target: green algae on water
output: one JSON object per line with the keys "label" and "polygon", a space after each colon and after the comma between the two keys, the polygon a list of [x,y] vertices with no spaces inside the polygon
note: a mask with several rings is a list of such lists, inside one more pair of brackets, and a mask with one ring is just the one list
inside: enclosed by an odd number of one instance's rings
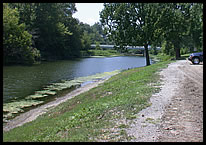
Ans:
{"label": "green algae on water", "polygon": [[62,81],[57,83],[53,83],[45,87],[41,90],[33,92],[35,93],[33,94],[28,96],[23,100],[21,100],[9,103],[5,103],[3,106],[3,112],[4,112],[3,116],[3,120],[6,121],[8,119],[13,117],[15,113],[16,114],[19,113],[24,112],[24,108],[35,106],[41,104],[45,102],[39,99],[56,95],[60,91],[74,87],[81,86],[81,84],[85,82],[89,82],[97,80],[104,79],[111,76],[116,74],[120,72],[120,70],[115,70],[115,71],[100,73],[98,73],[94,75],[84,77],[80,77],[76,78],[73,80],[62,80]]}
{"label": "green algae on water", "polygon": [[5,120],[12,117],[15,114],[22,112],[24,112],[23,108],[24,109],[28,107],[35,106],[40,104],[44,102],[43,101],[31,100],[19,100],[19,101],[7,103],[3,105],[3,119]]}

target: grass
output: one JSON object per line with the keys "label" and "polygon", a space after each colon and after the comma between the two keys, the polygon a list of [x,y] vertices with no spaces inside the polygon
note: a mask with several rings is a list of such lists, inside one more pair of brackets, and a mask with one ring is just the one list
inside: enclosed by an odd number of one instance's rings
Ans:
{"label": "grass", "polygon": [[93,49],[95,50],[89,50],[86,52],[87,51],[82,51],[82,56],[85,57],[83,56],[98,57],[112,57],[117,56],[121,56],[123,55],[116,50],[111,50],[113,49],[109,50],[111,49],[107,50],[99,50]]}
{"label": "grass", "polygon": [[[128,70],[122,72],[112,77],[104,83],[95,88],[94,88],[67,101],[54,108],[47,113],[39,117],[35,120],[20,127],[15,128],[7,132],[3,132],[3,142],[22,142],[26,141],[27,142],[38,141],[49,142],[78,141],[98,141],[104,138],[104,130],[112,128],[115,126],[115,120],[122,118],[133,119],[135,114],[144,108],[148,107],[150,105],[148,101],[151,95],[159,90],[158,88],[153,86],[159,84],[159,77],[158,73],[161,69],[166,67],[171,61],[167,61],[163,62],[160,62],[146,67],[142,67]],[[119,136],[121,141],[128,137],[124,130],[125,125],[119,126],[120,130]]]}
{"label": "grass", "polygon": [[186,53],[188,54],[182,54],[180,59],[184,60],[188,58],[189,57],[191,53]]}

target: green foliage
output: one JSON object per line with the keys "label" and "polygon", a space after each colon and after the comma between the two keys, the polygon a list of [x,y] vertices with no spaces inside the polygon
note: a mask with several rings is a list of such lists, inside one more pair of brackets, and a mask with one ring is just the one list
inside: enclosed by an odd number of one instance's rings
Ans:
{"label": "green foliage", "polygon": [[[91,26],[81,23],[71,15],[77,11],[74,3],[10,3],[8,4],[4,4],[4,63],[24,63],[31,64],[40,59],[45,60],[69,59],[81,56],[80,52],[81,50],[86,51],[91,48],[89,47],[96,42],[103,44],[108,43],[108,39],[104,34],[101,26],[98,22]],[[21,47],[22,50],[17,49],[14,47]],[[22,36],[19,38],[20,34],[21,32]],[[15,44],[20,43],[17,45]]]}
{"label": "green foliage", "polygon": [[168,61],[174,59],[174,56],[167,55],[164,53],[158,53],[158,55],[156,56],[159,61]]}
{"label": "green foliage", "polygon": [[[102,44],[111,44],[114,42],[109,41],[107,37],[106,37],[100,24],[101,23],[95,23],[95,24],[91,26],[87,24],[85,24],[81,22],[80,22],[79,26],[80,26],[81,35],[82,49],[84,51],[89,51],[87,50],[91,49],[91,44],[95,44],[98,43],[99,45]],[[99,46],[98,49],[101,49]]]}
{"label": "green foliage", "polygon": [[180,58],[180,53],[181,47],[191,47],[196,47],[202,49],[202,40],[203,12],[202,14],[203,7],[202,3],[104,3],[104,9],[101,11],[100,16],[103,27],[104,25],[104,30],[109,38],[114,40],[116,45],[123,46],[129,45],[138,46],[145,46],[147,60],[148,60],[147,47],[148,45],[152,45],[156,46],[161,45],[165,40],[168,44],[166,45],[173,45],[174,49],[170,46],[165,47],[164,52],[169,55],[175,55],[176,59]]}
{"label": "green foliage", "polygon": [[3,9],[3,44],[4,60],[4,64],[13,63],[31,64],[35,62],[35,60],[39,58],[40,57],[40,53],[39,52],[36,48],[33,48],[31,47],[32,43],[32,39],[31,41],[32,35],[25,31],[25,23],[19,24],[19,14],[17,10],[18,9],[13,9],[9,8],[8,4],[5,4],[4,2]]}
{"label": "green foliage", "polygon": [[89,50],[88,53],[92,56],[119,56],[120,54],[120,53],[116,51],[118,50]]}
{"label": "green foliage", "polygon": [[161,14],[162,16],[158,25],[162,30],[162,36],[163,40],[166,40],[169,44],[170,42],[174,46],[174,50],[170,49],[171,53],[173,51],[176,57],[176,59],[180,58],[180,54],[183,53],[182,47],[187,47],[191,52],[194,47],[198,47],[198,44],[202,44],[201,39],[201,35],[202,29],[201,24],[202,26],[202,4],[200,3],[169,3],[165,4],[162,4],[161,10]]}
{"label": "green foliage", "polygon": [[151,3],[106,3],[105,5],[104,3],[104,8],[100,14],[101,21],[103,26],[104,26],[106,32],[110,38],[110,39],[114,39],[115,43],[115,44],[120,46],[120,48],[125,48],[123,47],[128,45],[137,46],[143,46],[145,47],[146,55],[146,59],[147,65],[150,65],[148,49],[148,45],[150,45],[154,42],[157,43],[155,39],[159,34],[160,33],[156,27],[156,22],[157,24],[159,14],[158,13],[157,4]]}
{"label": "green foliage", "polygon": [[173,45],[174,49],[171,47],[165,47],[165,53],[171,55],[175,54],[176,58],[180,57],[180,54],[188,52],[192,52],[195,47],[199,51],[203,51],[203,4],[201,3],[105,3],[104,8],[100,14],[101,19],[101,23],[96,23],[92,26],[81,23],[71,15],[77,11],[74,3],[10,3],[8,4],[4,3],[3,18],[3,34],[4,62],[5,64],[10,63],[25,63],[29,64],[35,62],[35,60],[46,59],[67,59],[80,56],[80,51],[82,50],[87,51],[90,47],[91,44],[95,44],[97,42],[100,44],[114,44],[118,45],[120,49],[124,49],[126,45],[132,45],[134,46],[141,45],[145,46],[147,62],[149,63],[148,45],[160,46],[165,41],[167,41],[168,45]]}
{"label": "green foliage", "polygon": [[[152,45],[150,50],[150,54],[152,54],[157,55],[161,50],[157,50],[156,46],[154,46]],[[162,49],[162,47],[160,48]]]}
{"label": "green foliage", "polygon": [[[24,51],[27,56],[23,55],[25,58],[30,59],[31,64],[33,60],[36,59],[40,60],[40,52],[41,54],[41,59],[45,60],[56,59],[66,59],[76,57],[78,57],[80,52],[81,46],[80,33],[78,27],[78,23],[76,19],[72,18],[72,14],[76,11],[75,4],[71,3],[11,3],[6,5],[11,11],[15,11],[17,20],[12,20],[15,18],[4,17],[4,21],[11,20],[12,25],[16,25],[17,21],[19,23],[24,23],[24,27],[22,24],[21,29],[27,30],[30,34],[23,33],[25,38],[30,39],[30,43],[24,43],[28,48],[32,46],[32,52]],[[18,58],[12,57],[13,61],[18,61]],[[4,47],[10,47],[7,42]],[[34,59],[29,57],[34,54]],[[10,50],[9,55],[13,55]],[[13,33],[9,32],[14,38]],[[6,27],[10,27],[5,23]],[[22,59],[23,63],[26,62]],[[17,38],[16,41],[20,41]],[[7,59],[8,57],[4,58]]]}
{"label": "green foliage", "polygon": [[81,41],[82,43],[82,50],[86,50],[90,49],[91,45],[91,38],[87,31],[84,31],[82,37]]}
{"label": "green foliage", "polygon": [[161,52],[167,55],[174,56],[174,46],[171,42],[167,41],[163,41],[162,47],[161,48]]}
{"label": "green foliage", "polygon": [[101,43],[97,42],[95,43],[96,47],[95,49],[98,50],[102,50],[101,46],[100,48],[100,44]]}
{"label": "green foliage", "polygon": [[97,42],[101,44],[113,44],[113,42],[108,40],[108,39],[104,33],[102,27],[100,23],[95,23],[95,24],[91,26],[87,24],[85,24],[81,22],[80,25],[81,30],[84,35],[85,33],[89,40],[90,45],[91,44],[95,44]]}
{"label": "green foliage", "polygon": [[189,23],[187,25],[188,28],[187,37],[184,37],[183,42],[183,47],[185,47],[189,48],[190,53],[191,52],[196,48],[199,50],[197,51],[202,51],[202,47],[203,42],[202,38],[203,30],[203,3],[191,3],[193,4],[188,4],[189,6],[189,11],[187,12],[188,14],[188,19]]}
{"label": "green foliage", "polygon": [[64,21],[66,27],[68,27],[68,28],[72,34],[73,35],[67,35],[65,38],[64,48],[65,48],[63,52],[62,50],[62,58],[66,59],[70,59],[75,57],[79,57],[80,55],[80,50],[82,49],[83,45],[81,39],[81,34],[78,20],[75,19],[71,17],[69,17],[65,19],[65,23]]}

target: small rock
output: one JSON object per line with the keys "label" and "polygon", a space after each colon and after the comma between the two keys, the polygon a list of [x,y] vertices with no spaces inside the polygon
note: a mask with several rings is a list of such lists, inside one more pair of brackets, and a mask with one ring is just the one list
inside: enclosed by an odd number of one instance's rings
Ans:
{"label": "small rock", "polygon": [[172,130],[170,132],[175,135],[178,135],[180,133],[178,131]]}
{"label": "small rock", "polygon": [[173,108],[173,110],[178,110],[178,108]]}
{"label": "small rock", "polygon": [[174,128],[170,127],[167,127],[163,129],[167,130],[172,130]]}

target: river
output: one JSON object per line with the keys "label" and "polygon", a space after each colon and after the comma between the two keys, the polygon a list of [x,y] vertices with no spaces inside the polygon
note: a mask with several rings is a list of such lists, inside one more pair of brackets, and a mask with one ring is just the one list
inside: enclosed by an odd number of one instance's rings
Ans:
{"label": "river", "polygon": [[71,80],[77,77],[81,77],[93,75],[99,73],[108,72],[116,70],[120,70],[137,67],[141,67],[146,65],[145,57],[131,56],[121,56],[117,57],[113,57],[93,58],[83,58],[74,60],[70,60],[50,62],[43,62],[40,64],[29,66],[3,66],[3,101],[4,103],[8,102],[12,99],[23,98],[31,94],[35,91],[40,89],[45,86],[51,83],[58,82],[62,80]]}

